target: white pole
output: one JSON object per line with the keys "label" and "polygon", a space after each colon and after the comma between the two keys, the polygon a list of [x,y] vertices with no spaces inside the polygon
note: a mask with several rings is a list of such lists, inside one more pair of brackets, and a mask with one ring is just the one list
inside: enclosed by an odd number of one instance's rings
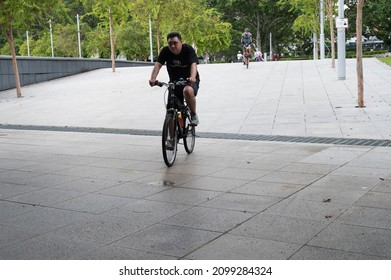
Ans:
{"label": "white pole", "polygon": [[[346,52],[345,47],[346,49],[345,40],[345,27],[338,27],[337,35],[338,39],[338,79],[341,80],[345,80],[346,76]],[[344,17],[344,0],[339,0],[338,5],[338,15],[339,19],[343,19]]]}
{"label": "white pole", "polygon": [[270,33],[269,43],[270,45],[270,61],[272,61],[272,57],[273,53],[272,48],[272,33]]}
{"label": "white pole", "polygon": [[149,29],[150,45],[150,50],[151,62],[154,62],[153,55],[153,50],[152,35],[152,28],[151,19],[151,15],[149,12]]}
{"label": "white pole", "polygon": [[324,4],[323,0],[320,0],[320,57],[321,55],[320,59],[323,60],[325,59],[325,43],[324,26]]}
{"label": "white pole", "polygon": [[28,31],[26,31],[27,45],[28,56],[30,57],[30,51],[29,42],[29,38]]}
{"label": "white pole", "polygon": [[78,36],[78,42],[79,58],[81,58],[82,57],[81,52],[81,47],[80,32],[80,25],[79,18],[79,14],[77,14],[77,20]]}
{"label": "white pole", "polygon": [[53,42],[52,29],[51,20],[49,20],[50,29],[50,33],[51,47],[52,57],[54,57],[54,51]]}

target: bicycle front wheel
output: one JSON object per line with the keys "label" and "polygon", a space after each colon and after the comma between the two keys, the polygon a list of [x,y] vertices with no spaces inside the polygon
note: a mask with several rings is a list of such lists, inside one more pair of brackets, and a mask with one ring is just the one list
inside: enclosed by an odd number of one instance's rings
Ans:
{"label": "bicycle front wheel", "polygon": [[167,114],[164,123],[162,131],[162,151],[165,164],[169,167],[171,167],[174,163],[176,158],[177,150],[177,132],[176,121],[174,115],[175,114]]}
{"label": "bicycle front wheel", "polygon": [[[195,144],[196,133],[195,132],[195,126],[189,123],[187,126],[186,131],[186,135],[184,135],[184,140],[183,138],[184,146],[184,147],[187,153],[190,154],[193,152]],[[189,121],[190,123],[190,120]]]}

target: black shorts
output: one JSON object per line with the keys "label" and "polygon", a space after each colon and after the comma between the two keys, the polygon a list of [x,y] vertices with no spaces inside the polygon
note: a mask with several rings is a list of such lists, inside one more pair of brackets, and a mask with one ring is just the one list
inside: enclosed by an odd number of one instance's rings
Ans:
{"label": "black shorts", "polygon": [[[184,102],[184,98],[183,93],[184,86],[177,86],[175,89],[175,94],[182,103]],[[197,96],[199,87],[199,81],[195,81],[197,82],[193,83],[192,87],[194,91],[194,95]]]}

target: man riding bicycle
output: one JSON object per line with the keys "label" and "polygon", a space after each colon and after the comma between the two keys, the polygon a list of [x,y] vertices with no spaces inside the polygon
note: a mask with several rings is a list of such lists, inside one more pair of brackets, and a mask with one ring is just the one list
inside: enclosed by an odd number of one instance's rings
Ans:
{"label": "man riding bicycle", "polygon": [[155,85],[159,71],[164,64],[166,64],[170,82],[178,81],[182,79],[188,81],[188,85],[181,87],[176,87],[175,95],[183,102],[185,100],[191,111],[191,123],[194,125],[199,125],[199,120],[196,111],[196,98],[198,91],[200,79],[197,67],[199,63],[197,56],[192,46],[182,43],[182,38],[180,34],[176,32],[172,32],[167,35],[167,41],[168,45],[161,50],[151,74],[149,82],[151,86]]}
{"label": "man riding bicycle", "polygon": [[241,44],[243,48],[244,62],[245,65],[246,61],[247,60],[251,57],[251,48],[253,44],[252,41],[252,34],[250,33],[248,28],[245,28],[245,32],[242,35],[241,40]]}

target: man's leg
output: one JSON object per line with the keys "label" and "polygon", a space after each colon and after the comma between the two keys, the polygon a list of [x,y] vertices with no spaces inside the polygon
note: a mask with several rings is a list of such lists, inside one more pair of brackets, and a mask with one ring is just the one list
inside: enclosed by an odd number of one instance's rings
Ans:
{"label": "man's leg", "polygon": [[196,112],[196,100],[195,96],[197,95],[198,88],[198,84],[193,84],[193,88],[192,86],[186,86],[184,89],[183,94],[184,92],[184,97],[189,108],[190,108],[191,114],[191,122],[193,125],[197,125],[199,124],[199,120],[197,115]]}

